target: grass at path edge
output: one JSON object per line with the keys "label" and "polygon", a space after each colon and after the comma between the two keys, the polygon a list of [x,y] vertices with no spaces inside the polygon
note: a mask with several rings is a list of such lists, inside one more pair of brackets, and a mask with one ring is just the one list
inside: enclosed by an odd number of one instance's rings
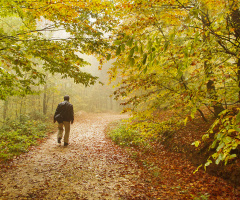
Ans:
{"label": "grass at path edge", "polygon": [[0,162],[4,162],[10,160],[16,156],[18,156],[29,151],[30,147],[34,145],[38,145],[43,139],[47,137],[49,133],[53,132],[53,125],[47,119],[41,120],[32,120],[26,116],[22,118],[17,120],[4,122],[0,130]]}

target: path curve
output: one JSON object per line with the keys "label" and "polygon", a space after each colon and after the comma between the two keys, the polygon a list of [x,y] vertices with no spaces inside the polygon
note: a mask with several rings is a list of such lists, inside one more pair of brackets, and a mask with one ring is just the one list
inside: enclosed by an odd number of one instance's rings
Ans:
{"label": "path curve", "polygon": [[137,164],[121,151],[121,148],[113,144],[110,140],[105,138],[104,130],[107,124],[113,121],[126,117],[125,115],[109,114],[88,114],[80,113],[76,118],[75,123],[71,126],[70,145],[66,147],[61,146],[56,143],[56,133],[50,136],[48,140],[35,149],[26,154],[19,159],[15,159],[12,164],[14,167],[0,171],[0,200],[17,199],[62,199],[66,200],[81,199],[139,199],[148,199],[145,195],[144,183],[140,177],[141,170],[138,169]]}

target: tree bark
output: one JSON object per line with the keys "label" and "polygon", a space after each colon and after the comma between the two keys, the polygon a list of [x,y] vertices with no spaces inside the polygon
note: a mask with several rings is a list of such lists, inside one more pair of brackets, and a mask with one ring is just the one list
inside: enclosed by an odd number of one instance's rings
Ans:
{"label": "tree bark", "polygon": [[7,117],[8,105],[8,100],[6,100],[4,101],[3,114],[3,118],[5,121]]}
{"label": "tree bark", "polygon": [[237,64],[238,73],[237,71],[238,79],[238,86],[239,90],[238,95],[238,100],[240,103],[240,59],[239,57]]}
{"label": "tree bark", "polygon": [[[217,117],[219,113],[220,113],[224,110],[223,105],[219,102],[217,100],[218,98],[216,90],[214,81],[209,78],[213,77],[213,72],[212,67],[208,62],[208,61],[204,61],[204,69],[206,78],[210,79],[207,83],[207,91],[209,95],[209,99],[211,100],[211,107],[213,107],[215,117]],[[205,31],[207,26],[210,26],[210,22],[208,20],[207,14],[202,16],[203,28],[204,32]],[[210,38],[210,34],[206,34],[206,31],[205,34],[203,34],[203,40],[205,43],[209,42]],[[206,54],[206,58],[209,60],[211,59],[211,52],[207,52]]]}
{"label": "tree bark", "polygon": [[[236,42],[239,42],[240,38],[240,11],[238,5],[238,1],[232,1],[231,10],[231,27],[232,27],[234,31],[234,35],[236,39]],[[238,87],[240,90],[240,58],[237,58],[237,69],[238,83]],[[240,92],[239,90],[238,96],[238,100],[240,103]]]}
{"label": "tree bark", "polygon": [[43,114],[46,115],[47,113],[47,84],[45,84],[44,87],[43,101]]}

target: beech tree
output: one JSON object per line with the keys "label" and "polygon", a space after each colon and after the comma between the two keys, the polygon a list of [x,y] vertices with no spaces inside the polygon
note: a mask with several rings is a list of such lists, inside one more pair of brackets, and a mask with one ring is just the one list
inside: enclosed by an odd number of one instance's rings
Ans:
{"label": "beech tree", "polygon": [[[151,67],[160,68],[160,64],[165,66],[161,70],[177,70],[172,75],[177,81],[184,90],[180,93],[185,93],[187,89],[190,97],[197,95],[190,94],[192,89],[187,87],[188,83],[196,77],[196,73],[205,73],[204,78],[200,79],[202,87],[204,94],[208,94],[205,99],[206,102],[200,103],[214,108],[214,113],[216,117],[223,109],[223,99],[215,91],[215,86],[218,85],[218,90],[222,88],[221,81],[228,82],[233,81],[234,77],[230,76],[227,81],[222,79],[214,80],[221,75],[220,72],[224,73],[229,69],[223,70],[220,69],[232,65],[233,61],[234,57],[228,57],[219,44],[220,25],[223,21],[215,22],[215,27],[212,22],[224,14],[228,9],[222,1],[218,1],[221,12],[217,12],[215,8],[216,2],[192,1],[172,1],[167,5],[157,1],[146,2],[144,1],[136,1],[141,3],[136,7],[133,2],[129,3],[123,3],[122,6],[126,12],[131,13],[127,19],[127,16],[121,30],[125,34],[121,34],[115,44],[119,45],[116,53],[118,56],[121,52],[129,54],[126,58],[128,64],[138,66],[138,71],[148,73]],[[227,42],[231,43],[235,40],[231,37]],[[220,43],[226,42],[224,36]],[[233,101],[232,100],[229,94],[229,101]],[[193,110],[198,110],[199,106]],[[228,62],[231,58],[232,62]],[[209,30],[211,27],[213,30]]]}
{"label": "beech tree", "polygon": [[[4,99],[9,95],[13,95],[17,93],[28,94],[31,92],[31,85],[37,85],[43,83],[45,77],[44,72],[37,69],[40,64],[42,69],[53,74],[60,73],[63,78],[69,77],[74,79],[76,83],[80,83],[86,86],[96,83],[97,78],[88,73],[81,71],[81,67],[89,64],[80,57],[78,53],[101,54],[103,49],[108,47],[108,40],[105,39],[104,32],[110,31],[114,21],[107,23],[105,21],[110,19],[109,14],[112,5],[108,2],[95,0],[91,1],[65,1],[61,0],[47,1],[24,1],[6,0],[0,2],[1,10],[0,15],[1,19],[0,24],[0,37],[1,41],[0,45],[1,85],[1,94],[0,99]],[[56,33],[63,35],[55,37]]]}
{"label": "beech tree", "polygon": [[[153,0],[151,1],[118,1],[116,8],[118,11],[118,17],[122,19],[121,25],[115,30],[118,37],[115,41],[117,48],[113,56],[117,56],[117,60],[110,73],[112,79],[116,78],[120,74],[122,78],[119,88],[115,91],[116,98],[125,98],[125,104],[129,106],[128,110],[132,111],[134,118],[137,118],[138,128],[144,132],[148,132],[153,133],[157,126],[158,122],[154,117],[153,113],[160,109],[167,108],[174,108],[177,113],[187,115],[185,122],[189,119],[194,118],[196,111],[200,113],[205,121],[206,119],[202,110],[205,106],[215,117],[224,116],[227,112],[232,113],[224,121],[220,131],[215,133],[215,139],[213,147],[218,151],[213,157],[217,164],[222,160],[227,161],[231,156],[230,151],[239,145],[239,129],[237,125],[239,121],[239,117],[230,122],[234,115],[233,112],[227,111],[230,105],[237,103],[239,100],[239,26],[239,1],[225,1],[221,0],[213,1],[203,0],[195,1],[181,0],[157,1]],[[223,122],[216,121],[213,127]],[[229,122],[232,128],[229,133]],[[213,128],[209,132],[213,132]],[[209,134],[204,137],[209,137]]]}

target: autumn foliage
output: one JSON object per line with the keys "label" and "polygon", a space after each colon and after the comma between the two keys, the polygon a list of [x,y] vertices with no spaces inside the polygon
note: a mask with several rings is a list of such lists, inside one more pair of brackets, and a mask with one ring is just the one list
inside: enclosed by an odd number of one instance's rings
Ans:
{"label": "autumn foliage", "polygon": [[[210,125],[196,137],[184,141],[197,150],[207,143],[205,147],[210,149],[209,154],[202,165],[205,169],[214,163],[218,165],[236,162],[239,155],[240,133],[240,111],[239,107],[240,95],[240,2],[236,0],[137,0],[130,1],[124,0],[109,1],[93,0],[80,1],[50,0],[37,1],[33,0],[24,1],[6,0],[0,2],[0,37],[1,41],[0,46],[0,99],[5,100],[10,96],[19,96],[23,97],[30,94],[37,94],[35,90],[38,86],[46,82],[49,74],[53,76],[57,74],[64,78],[72,78],[74,82],[89,86],[97,83],[98,77],[81,69],[90,63],[83,59],[83,54],[93,55],[98,58],[100,71],[104,63],[109,61],[114,62],[108,72],[110,82],[115,84],[113,96],[124,106],[124,112],[128,112],[131,116],[128,122],[120,127],[111,137],[122,145],[133,146],[143,145],[144,147],[162,143],[173,136],[185,126],[199,120],[205,125]],[[187,189],[192,191],[194,196],[196,192],[191,190],[192,185],[202,184],[198,182],[189,182]],[[162,183],[162,189],[171,185]],[[214,180],[209,182],[209,186],[214,186]],[[157,167],[152,173],[160,173]],[[177,184],[173,186],[173,190],[179,189]]]}
{"label": "autumn foliage", "polygon": [[[132,121],[136,123],[139,131],[146,135],[161,131],[161,126],[155,113],[161,110],[172,110],[172,120],[187,122],[195,118],[196,114],[200,114],[203,120],[207,121],[206,109],[214,117],[224,119],[218,127],[219,132],[212,128],[209,130],[216,139],[212,145],[218,151],[210,157],[205,166],[207,166],[215,160],[217,164],[221,161],[227,162],[237,156],[230,150],[238,149],[239,139],[238,107],[231,107],[239,102],[239,66],[239,18],[240,14],[238,1],[232,1],[226,2],[221,0],[217,1],[152,1],[119,1],[116,7],[118,17],[123,19],[115,31],[118,37],[114,41],[116,52],[112,54],[116,56],[116,61],[110,72],[110,79],[119,81],[115,94],[116,99],[122,99],[127,111],[131,112],[133,116]],[[192,142],[197,146],[200,141]],[[219,123],[218,118],[213,126]],[[232,113],[232,109],[238,111]],[[202,139],[206,139],[207,135]]]}

